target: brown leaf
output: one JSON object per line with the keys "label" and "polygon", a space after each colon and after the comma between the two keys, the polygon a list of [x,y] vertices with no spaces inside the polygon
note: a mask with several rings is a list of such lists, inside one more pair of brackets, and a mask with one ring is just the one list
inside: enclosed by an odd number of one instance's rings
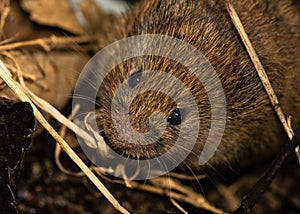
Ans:
{"label": "brown leaf", "polygon": [[[77,78],[89,57],[74,51],[55,50],[49,53],[36,49],[33,51],[11,51],[8,57],[1,56],[0,59],[3,60],[10,70],[16,75],[17,68],[15,64],[20,68],[26,84],[30,90],[31,90],[38,96],[44,99],[57,108],[62,109],[70,99],[72,93],[76,83]],[[0,96],[8,97],[11,99],[16,99],[10,89],[6,87],[1,89],[0,86]],[[3,84],[1,84],[2,88]]]}
{"label": "brown leaf", "polygon": [[84,32],[77,19],[71,7],[71,6],[67,0],[21,0],[21,7],[29,13],[30,13],[30,19],[42,25],[57,27],[75,34],[83,34]]}

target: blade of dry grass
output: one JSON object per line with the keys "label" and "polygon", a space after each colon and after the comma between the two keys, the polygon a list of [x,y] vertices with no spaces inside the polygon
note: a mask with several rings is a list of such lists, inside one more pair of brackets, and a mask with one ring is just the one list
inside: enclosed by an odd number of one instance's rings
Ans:
{"label": "blade of dry grass", "polygon": [[10,10],[10,1],[8,0],[4,0],[0,2],[1,6],[2,6],[2,10],[0,14],[1,14],[0,23],[0,40],[1,40],[3,35],[3,31],[6,20],[8,17]]}
{"label": "blade of dry grass", "polygon": [[0,76],[19,98],[20,100],[25,102],[29,102],[33,108],[35,117],[60,145],[62,148],[69,156],[80,168],[91,181],[100,191],[110,202],[116,209],[122,213],[130,213],[126,209],[122,207],[119,203],[103,184],[100,181],[93,172],[92,172],[72,149],[64,140],[53,128],[47,121],[29,98],[23,91],[19,83],[15,81],[11,78],[11,74],[2,61],[0,59]]}
{"label": "blade of dry grass", "polygon": [[[230,0],[226,0],[226,7],[229,14],[231,18],[233,23],[235,26],[250,57],[254,66],[269,97],[270,101],[274,108],[276,113],[284,128],[284,129],[288,136],[291,141],[294,137],[294,133],[292,129],[291,125],[286,118],[279,104],[279,102],[266,73],[263,66],[260,61],[256,52],[253,47],[251,42],[239,18],[237,13],[234,8],[230,2]],[[298,146],[295,150],[298,159],[300,164],[300,150]]]}
{"label": "blade of dry grass", "polygon": [[23,89],[25,89],[28,94],[31,100],[39,107],[50,114],[52,116],[61,123],[63,124],[79,136],[82,137],[89,146],[91,148],[97,148],[97,145],[94,139],[87,133],[63,115],[56,109],[47,102],[44,100],[35,95],[35,94],[26,87],[26,88],[23,87]]}
{"label": "blade of dry grass", "polygon": [[95,35],[88,35],[72,37],[58,37],[53,35],[49,38],[43,38],[32,40],[18,42],[2,45],[0,47],[0,51],[12,50],[15,49],[28,46],[33,46],[38,45],[44,48],[45,51],[49,51],[54,47],[58,45],[74,44],[77,43],[77,44],[82,43],[94,42],[98,40],[98,37]]}
{"label": "blade of dry grass", "polygon": [[[200,194],[184,184],[175,179],[168,177],[161,177],[150,179],[150,184],[142,183],[130,180],[124,180],[112,179],[104,175],[104,171],[99,168],[93,168],[94,172],[96,173],[104,179],[110,182],[124,185],[128,188],[141,190],[147,192],[167,197],[171,200],[175,200],[189,204],[197,208],[203,209],[216,214],[224,214],[225,212],[211,204]],[[180,208],[176,206],[178,209]]]}
{"label": "blade of dry grass", "polygon": [[170,200],[173,205],[181,212],[184,214],[188,214],[189,213],[185,210],[184,209],[184,208],[179,205],[181,204],[178,204],[175,200],[171,198]]}

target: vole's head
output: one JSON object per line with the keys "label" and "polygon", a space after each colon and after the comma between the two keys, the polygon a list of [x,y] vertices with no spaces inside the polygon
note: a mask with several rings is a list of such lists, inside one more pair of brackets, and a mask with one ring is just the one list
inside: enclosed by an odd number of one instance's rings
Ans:
{"label": "vole's head", "polygon": [[[191,161],[198,164],[199,157],[209,136],[211,123],[211,101],[217,97],[222,104],[212,106],[216,109],[223,106],[224,99],[219,99],[223,89],[221,84],[217,85],[218,77],[212,73],[210,62],[197,58],[202,56],[202,49],[216,61],[212,48],[214,45],[221,48],[225,45],[216,37],[216,28],[205,9],[207,4],[199,6],[204,12],[199,15],[194,9],[198,7],[196,2],[182,1],[172,4],[166,1],[153,1],[154,5],[149,4],[145,0],[143,5],[136,7],[128,14],[124,16],[116,26],[108,32],[108,40],[117,40],[138,35],[166,35],[179,41],[162,41],[148,41],[140,42],[140,38],[128,49],[116,51],[125,53],[133,51],[144,53],[136,57],[124,60],[111,70],[105,77],[99,89],[98,96],[98,108],[96,112],[96,119],[101,135],[105,138],[106,142],[113,150],[122,155],[134,159],[149,159],[158,157],[175,147],[170,158],[175,160],[178,153],[190,153]],[[216,129],[210,134],[211,138],[218,136],[210,140],[218,143],[223,132],[224,114],[220,123],[214,118]],[[159,54],[146,53],[150,42],[154,47],[151,52],[159,52]],[[227,56],[227,50],[218,51],[218,55]],[[221,66],[224,66],[226,60],[222,60]],[[213,95],[210,99],[207,91]],[[189,49],[186,44],[194,47]],[[197,69],[196,74],[191,68]],[[117,58],[119,54],[111,56]],[[202,86],[204,81],[207,86]]]}
{"label": "vole's head", "polygon": [[[99,89],[96,114],[96,119],[100,133],[104,138],[107,144],[115,151],[125,157],[142,160],[156,158],[168,152],[171,148],[175,149],[170,158],[175,158],[175,153],[187,150],[192,150],[197,138],[199,129],[199,115],[209,118],[210,112],[204,108],[205,104],[209,110],[209,103],[207,103],[205,90],[202,91],[198,88],[203,88],[195,76],[185,67],[179,63],[172,60],[160,57],[150,56],[145,57],[133,58],[120,64],[110,72],[106,76]],[[196,98],[202,93],[201,109],[198,108]],[[206,132],[204,128],[201,136],[205,136]],[[178,140],[184,142],[183,144],[177,144]],[[207,126],[204,121],[202,126]],[[185,133],[180,134],[184,129]]]}

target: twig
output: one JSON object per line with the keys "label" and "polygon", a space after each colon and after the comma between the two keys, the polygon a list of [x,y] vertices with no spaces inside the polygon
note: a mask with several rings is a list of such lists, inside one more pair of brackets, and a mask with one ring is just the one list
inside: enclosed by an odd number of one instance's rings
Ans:
{"label": "twig", "polygon": [[[65,168],[62,164],[60,160],[61,148],[59,144],[57,142],[56,144],[54,154],[54,159],[56,163],[56,164],[61,171],[66,174],[74,176],[84,176],[84,174],[82,171],[76,172],[71,171]],[[70,120],[72,120],[74,115],[74,113],[75,115],[80,108],[80,105],[78,104],[72,109],[72,113],[71,114],[68,118]],[[65,138],[67,134],[67,126],[63,125],[59,132],[59,134],[64,138]]]}
{"label": "twig", "polygon": [[128,186],[133,189],[136,189],[144,191],[163,196],[167,196],[171,199],[183,202],[191,205],[197,208],[203,209],[216,214],[224,214],[225,212],[220,209],[215,207],[208,202],[202,195],[174,180],[168,177],[162,177],[150,179],[151,184],[140,183],[135,181],[128,181],[129,185],[123,180],[113,180],[108,178],[104,175],[102,170],[98,168],[92,169],[100,176],[104,179],[114,183],[116,183]]}
{"label": "twig", "polygon": [[68,127],[71,130],[79,136],[83,138],[89,147],[94,148],[98,147],[94,139],[90,135],[75,124],[63,115],[56,109],[47,102],[44,100],[35,95],[35,94],[26,87],[23,86],[23,89],[27,91],[26,92],[32,101],[39,107],[50,114],[52,116],[61,123]]}
{"label": "twig", "polygon": [[98,40],[97,36],[93,35],[88,35],[72,37],[57,37],[53,35],[49,38],[38,39],[25,41],[19,42],[3,45],[0,46],[0,51],[11,50],[16,49],[21,47],[39,45],[45,49],[43,50],[49,51],[52,49],[51,48],[57,45],[77,43],[82,43],[93,42]]}
{"label": "twig", "polygon": [[19,83],[14,81],[11,77],[10,73],[1,60],[0,61],[0,76],[13,91],[20,99],[22,101],[30,103],[34,111],[34,114],[36,118],[43,126],[53,137],[60,145],[62,148],[69,156],[79,167],[92,182],[100,191],[110,202],[116,209],[122,213],[130,213],[126,209],[122,207],[119,203],[107,189],[100,181],[96,176],[85,164],[79,157],[57,132],[53,128],[47,121],[32,102],[27,95],[23,92]]}
{"label": "twig", "polygon": [[[180,209],[180,205],[176,205],[175,199],[189,204],[195,207],[207,210],[213,213],[224,213],[223,211],[209,204],[203,197],[203,196],[189,189],[177,182],[173,185],[173,189],[181,193],[177,193],[171,190],[167,194],[165,189],[170,189],[169,186],[167,187],[165,183],[170,183],[168,182],[158,182],[159,184],[158,186],[156,182],[152,182],[151,185],[142,183],[135,182],[131,180],[123,180],[115,179],[115,180],[108,178],[105,174],[108,170],[98,167],[92,166],[91,169],[104,179],[110,182],[119,184],[124,185],[128,188],[141,190],[152,193],[164,196],[169,196],[171,201],[175,207],[184,213],[184,211]],[[193,181],[195,177],[182,175],[178,173],[170,173],[169,175],[170,177],[162,178],[158,179],[171,179],[171,177],[185,180],[188,179]],[[82,174],[64,169],[63,171],[69,174],[79,176]],[[197,176],[199,179],[203,179],[206,176],[202,175]]]}
{"label": "twig", "polygon": [[300,164],[299,138],[299,135],[294,138],[294,134],[291,126],[290,117],[286,118],[283,113],[279,105],[279,102],[265,71],[254,49],[236,12],[229,0],[225,0],[227,10],[242,40],[256,70],[273,106],[290,140],[290,143],[286,143],[283,150],[279,153],[277,157],[261,179],[255,184],[251,190],[245,197],[241,203],[240,207],[234,212],[240,214],[250,214],[252,209],[260,198],[270,185],[273,180],[278,172],[283,166],[286,161],[291,154],[295,151]]}
{"label": "twig", "polygon": [[179,205],[175,200],[171,198],[170,200],[173,205],[184,214],[188,214],[189,213],[185,210],[184,209],[184,208]]}
{"label": "twig", "polygon": [[192,205],[195,207],[199,208],[204,209],[213,213],[218,214],[223,214],[224,212],[208,203],[203,197],[202,195],[195,193],[188,195],[183,194],[175,192],[170,190],[166,192],[166,189],[158,187],[151,185],[144,184],[140,184],[136,182],[131,182],[132,187],[138,189],[150,192],[161,195],[167,196],[175,200],[181,201]]}
{"label": "twig", "polygon": [[[284,129],[288,136],[290,140],[292,140],[294,135],[291,125],[287,120],[279,104],[279,102],[275,93],[273,89],[266,73],[253,47],[240,19],[239,18],[235,10],[230,2],[230,0],[226,0],[226,7],[229,14],[232,20],[232,21],[236,28],[251,59],[253,64],[254,65],[262,83],[269,97],[270,101],[273,106],[278,117],[282,124]],[[300,151],[299,147],[296,147],[295,150],[299,163],[300,163]]]}
{"label": "twig", "polygon": [[8,0],[3,0],[2,3],[3,10],[1,12],[0,28],[0,40],[2,39],[4,26],[7,18],[9,14],[10,10],[10,1]]}
{"label": "twig", "polygon": [[207,178],[207,175],[203,174],[195,175],[188,175],[172,172],[170,172],[168,173],[170,177],[175,178],[182,180],[198,180]]}
{"label": "twig", "polygon": [[262,195],[267,189],[278,172],[284,165],[285,163],[288,159],[293,153],[295,147],[299,146],[300,142],[300,138],[297,134],[290,143],[286,143],[285,142],[284,147],[273,162],[272,164],[263,176],[253,187],[247,195],[246,195],[241,203],[240,207],[235,212],[235,214],[250,214],[252,209]]}

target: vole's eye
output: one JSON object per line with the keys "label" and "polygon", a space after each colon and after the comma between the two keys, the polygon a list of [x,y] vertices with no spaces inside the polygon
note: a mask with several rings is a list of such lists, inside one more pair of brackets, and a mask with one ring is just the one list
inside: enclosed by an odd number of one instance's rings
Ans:
{"label": "vole's eye", "polygon": [[134,88],[141,80],[143,73],[144,72],[140,71],[135,73],[129,77],[128,83],[131,88]]}
{"label": "vole's eye", "polygon": [[181,124],[181,116],[179,108],[176,108],[171,114],[168,118],[168,122],[172,125],[177,125]]}

